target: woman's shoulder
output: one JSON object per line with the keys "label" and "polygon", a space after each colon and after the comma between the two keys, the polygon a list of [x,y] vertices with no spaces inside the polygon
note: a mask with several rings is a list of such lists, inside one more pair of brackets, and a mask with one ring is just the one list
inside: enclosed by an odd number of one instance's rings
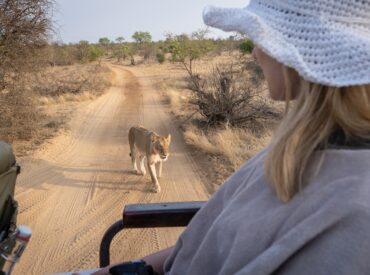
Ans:
{"label": "woman's shoulder", "polygon": [[311,174],[311,178],[321,181],[325,184],[336,184],[343,185],[343,187],[357,190],[366,189],[364,190],[370,189],[370,150],[327,150],[319,155],[315,156],[312,161],[312,167],[307,171]]}
{"label": "woman's shoulder", "polygon": [[227,179],[219,191],[226,191],[226,189],[228,193],[234,193],[238,188],[247,184],[253,178],[261,177],[264,173],[264,163],[267,153],[267,148],[259,152],[255,156],[248,160],[236,171]]}
{"label": "woman's shoulder", "polygon": [[[306,175],[309,180],[305,189],[302,191],[303,195],[318,197],[327,202],[331,202],[341,208],[341,207],[351,211],[363,210],[367,208],[370,209],[370,150],[328,150],[320,156],[315,156],[312,167],[308,170]],[[315,169],[316,165],[320,169]]]}

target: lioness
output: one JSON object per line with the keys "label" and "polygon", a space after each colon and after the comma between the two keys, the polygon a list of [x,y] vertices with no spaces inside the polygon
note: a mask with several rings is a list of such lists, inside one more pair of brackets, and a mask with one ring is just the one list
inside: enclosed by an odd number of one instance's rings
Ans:
{"label": "lioness", "polygon": [[[155,185],[151,188],[155,192],[160,192],[160,186],[157,178],[156,169],[155,165],[158,164],[158,178],[161,177],[162,171],[162,162],[167,160],[169,153],[169,146],[171,142],[171,136],[169,133],[166,137],[160,136],[154,132],[148,130],[141,126],[131,127],[128,134],[130,149],[130,154],[134,171],[139,174],[145,175],[146,173],[144,162],[146,157],[148,169],[149,170],[152,182]],[[136,162],[137,157],[139,157],[140,167],[140,173],[138,170]]]}

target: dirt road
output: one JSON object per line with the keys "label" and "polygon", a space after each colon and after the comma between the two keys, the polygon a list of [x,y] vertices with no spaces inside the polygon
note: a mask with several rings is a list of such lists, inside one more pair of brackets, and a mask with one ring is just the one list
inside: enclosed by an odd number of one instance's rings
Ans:
{"label": "dirt road", "polygon": [[[82,103],[76,111],[70,125],[70,131],[55,138],[32,156],[21,160],[22,171],[16,192],[16,197],[20,205],[18,223],[30,226],[34,232],[28,248],[15,270],[15,274],[47,274],[96,267],[98,263],[98,248],[101,237],[109,225],[119,219],[124,204],[134,203],[204,200],[209,196],[206,185],[202,180],[177,128],[166,110],[168,108],[152,85],[151,76],[143,73],[138,69],[131,69],[110,65],[115,74],[113,87],[94,102]],[[163,134],[171,133],[173,138],[170,158],[164,165],[164,174],[160,181],[162,189],[160,194],[150,193],[150,178],[132,174],[127,137],[128,129],[134,124],[141,124]],[[126,260],[139,257],[174,244],[181,229],[137,229],[121,234],[113,243],[113,261]]]}

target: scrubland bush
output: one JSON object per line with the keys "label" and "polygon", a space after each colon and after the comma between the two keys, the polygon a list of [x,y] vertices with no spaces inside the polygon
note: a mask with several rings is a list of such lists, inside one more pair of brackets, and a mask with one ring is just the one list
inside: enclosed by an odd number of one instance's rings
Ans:
{"label": "scrubland bush", "polygon": [[161,64],[165,62],[165,54],[162,52],[157,52],[156,57],[158,62]]}
{"label": "scrubland bush", "polygon": [[248,39],[240,43],[239,48],[241,53],[244,54],[248,54],[252,53],[254,46],[254,45],[253,41],[252,41]]}
{"label": "scrubland bush", "polygon": [[251,59],[245,62],[233,63],[226,65],[219,65],[213,68],[209,75],[189,74],[188,79],[188,87],[193,93],[193,100],[190,102],[195,105],[205,120],[206,124],[211,126],[216,125],[229,125],[238,126],[250,124],[261,118],[277,115],[265,102],[264,98],[261,96],[263,87],[262,82],[263,77],[258,66]]}
{"label": "scrubland bush", "polygon": [[97,61],[101,62],[100,61],[104,54],[104,51],[100,48],[94,45],[90,45],[88,48],[88,61],[90,62]]}

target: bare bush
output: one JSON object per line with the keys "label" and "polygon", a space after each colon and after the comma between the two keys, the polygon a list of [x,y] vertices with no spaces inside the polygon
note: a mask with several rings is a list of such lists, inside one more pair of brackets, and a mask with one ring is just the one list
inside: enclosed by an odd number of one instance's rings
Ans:
{"label": "bare bush", "polygon": [[200,114],[204,117],[208,125],[222,124],[231,125],[241,125],[269,115],[276,115],[266,104],[262,94],[263,87],[262,82],[263,77],[257,65],[251,59],[246,62],[239,62],[221,66],[219,65],[214,68],[209,76],[201,76],[188,71],[189,75],[188,80],[188,87],[194,94],[192,103],[196,105]]}
{"label": "bare bush", "polygon": [[38,65],[41,57],[40,49],[46,46],[51,27],[52,0],[1,0],[0,5],[0,88],[5,88],[7,81],[20,72],[34,70],[36,65]]}

